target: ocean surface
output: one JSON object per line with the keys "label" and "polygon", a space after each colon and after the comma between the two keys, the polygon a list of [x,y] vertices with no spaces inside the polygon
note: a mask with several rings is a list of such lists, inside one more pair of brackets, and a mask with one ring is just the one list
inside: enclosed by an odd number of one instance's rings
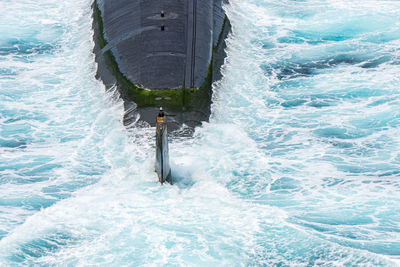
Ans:
{"label": "ocean surface", "polygon": [[224,78],[213,85],[214,95],[210,122],[196,128],[193,138],[172,138],[169,146],[174,184],[161,186],[154,171],[154,127],[123,126],[123,104],[114,90],[106,92],[102,83],[94,78],[97,66],[92,52],[91,0],[0,0],[0,266],[7,266],[290,266],[400,266],[400,1],[312,0],[232,0],[225,8],[234,28],[228,39],[227,58],[222,70]]}

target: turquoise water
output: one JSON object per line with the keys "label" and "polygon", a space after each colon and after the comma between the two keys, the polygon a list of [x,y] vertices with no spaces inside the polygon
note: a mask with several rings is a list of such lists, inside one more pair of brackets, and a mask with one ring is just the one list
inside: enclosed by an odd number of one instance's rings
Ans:
{"label": "turquoise water", "polygon": [[95,79],[96,67],[93,53],[90,0],[63,1],[3,0],[0,4],[0,262],[4,266],[48,265],[109,266],[165,265],[202,266],[398,266],[400,262],[400,19],[400,1],[300,1],[232,0],[226,9],[233,25],[233,33],[229,38],[223,79],[215,84],[211,120],[195,130],[194,138],[171,139],[170,154],[175,185],[159,186],[154,170],[154,128],[122,125],[123,105],[115,91],[105,92],[103,84]]}

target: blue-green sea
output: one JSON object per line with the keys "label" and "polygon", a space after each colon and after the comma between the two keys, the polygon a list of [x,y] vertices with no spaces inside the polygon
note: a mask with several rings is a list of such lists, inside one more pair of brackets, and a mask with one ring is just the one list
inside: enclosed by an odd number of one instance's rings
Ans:
{"label": "blue-green sea", "polygon": [[380,0],[230,0],[224,7],[232,23],[232,31],[227,40],[226,59],[222,69],[223,78],[213,84],[213,101],[210,121],[195,129],[193,137],[170,137],[170,156],[174,185],[159,185],[154,171],[155,129],[134,124],[123,126],[124,106],[115,90],[106,91],[103,83],[95,78],[97,65],[94,59],[91,0],[0,0],[0,266],[400,266],[400,1]]}

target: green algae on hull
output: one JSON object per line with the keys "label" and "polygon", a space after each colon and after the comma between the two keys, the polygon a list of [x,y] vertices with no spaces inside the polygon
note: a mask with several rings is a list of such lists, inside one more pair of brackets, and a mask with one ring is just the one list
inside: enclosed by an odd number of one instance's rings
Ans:
{"label": "green algae on hull", "polygon": [[[129,98],[136,103],[139,108],[158,106],[166,107],[172,110],[199,111],[210,108],[212,91],[213,73],[213,58],[209,65],[208,70],[203,83],[199,88],[185,88],[183,87],[179,89],[159,89],[155,90],[139,87],[130,81],[120,70],[116,60],[110,49],[103,53],[103,55],[106,64]],[[97,41],[101,49],[105,47],[108,43],[104,36],[103,20],[96,0],[95,0],[93,4],[94,11],[93,14],[94,21],[97,25],[99,30],[97,37]],[[213,50],[218,47],[224,38],[222,37],[224,30],[227,25],[229,26],[229,21],[225,15],[225,17],[222,30],[218,39],[218,43]]]}

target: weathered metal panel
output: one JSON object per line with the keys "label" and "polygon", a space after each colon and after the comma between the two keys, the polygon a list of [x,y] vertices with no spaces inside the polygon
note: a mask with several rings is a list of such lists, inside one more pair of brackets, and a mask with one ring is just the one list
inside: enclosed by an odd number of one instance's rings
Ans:
{"label": "weathered metal panel", "polygon": [[223,9],[223,4],[227,1],[221,0],[214,0],[214,4],[213,21],[213,45],[216,46],[218,41],[218,39],[222,30],[223,24],[225,17],[225,12]]}
{"label": "weathered metal panel", "polygon": [[171,172],[169,161],[169,153],[167,131],[167,125],[166,121],[164,122],[157,122],[156,133],[156,156],[155,169],[157,173],[160,183],[163,183],[167,181],[171,183],[172,182],[170,178]]}
{"label": "weathered metal panel", "polygon": [[197,20],[195,27],[196,27],[195,43],[196,41],[195,52],[195,57],[194,80],[194,87],[200,87],[203,83],[212,57],[213,35],[213,0],[192,0],[197,2],[196,18]]}
{"label": "weathered metal panel", "polygon": [[215,29],[220,30],[223,20],[221,0],[134,0],[99,0],[99,6],[102,12],[104,28],[104,35],[110,45],[106,48],[111,50],[122,73],[132,82],[137,85],[152,89],[163,89],[172,88],[179,89],[183,86],[190,87],[198,87],[202,85],[208,69],[212,55],[212,48],[220,32],[214,33]]}

